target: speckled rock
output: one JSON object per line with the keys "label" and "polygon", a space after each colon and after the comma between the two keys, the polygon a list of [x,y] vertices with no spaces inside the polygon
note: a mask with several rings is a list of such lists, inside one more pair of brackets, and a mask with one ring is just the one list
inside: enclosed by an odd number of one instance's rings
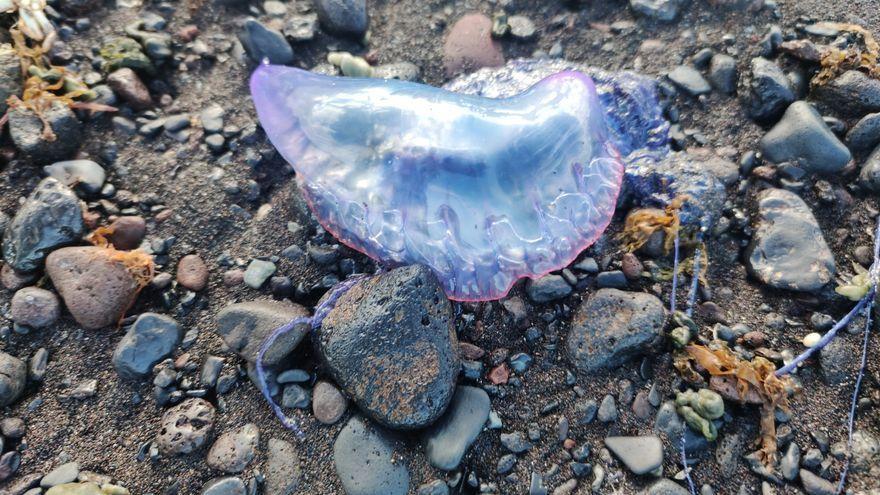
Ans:
{"label": "speckled rock", "polygon": [[833,279],[835,272],[835,260],[811,211],[804,201],[794,193],[780,189],[767,189],[758,194],[758,221],[752,241],[746,253],[746,263],[750,274],[765,284],[774,288],[801,291],[817,291]]}
{"label": "speckled rock", "polygon": [[107,76],[107,83],[117,95],[129,105],[133,110],[144,110],[152,106],[152,100],[149,91],[138,75],[130,68],[125,67],[116,70]]}
{"label": "speckled rock", "polygon": [[316,333],[316,346],[334,381],[366,414],[379,423],[393,428],[414,429],[429,425],[441,415],[451,400],[460,366],[451,306],[433,273],[424,266],[413,265],[396,269],[358,282],[341,297]]}
{"label": "speckled rock", "polygon": [[267,448],[267,459],[265,467],[265,474],[264,495],[291,495],[298,487],[301,475],[301,470],[298,456],[294,445],[288,442],[273,438],[268,441]]}
{"label": "speckled rock", "polygon": [[193,291],[200,291],[206,287],[208,280],[208,268],[202,258],[196,254],[190,254],[181,258],[177,267],[177,281],[183,287]]}
{"label": "speckled rock", "polygon": [[566,346],[569,357],[579,370],[586,373],[618,366],[634,356],[650,352],[653,342],[660,336],[666,320],[666,311],[662,302],[654,296],[646,293],[628,292],[615,289],[600,289],[579,306],[572,321],[572,326],[567,339]]}
{"label": "speckled rock", "polygon": [[60,315],[60,303],[57,296],[48,290],[36,287],[27,287],[19,290],[12,296],[10,311],[13,321],[17,324],[33,328],[44,328],[55,322]]}
{"label": "speckled rock", "polygon": [[31,272],[41,267],[46,256],[54,249],[75,242],[82,236],[84,229],[81,203],[71,189],[55,179],[50,177],[41,181],[23,204],[19,208],[14,217],[6,226],[2,244],[3,257],[10,267],[20,272]]}
{"label": "speckled rock", "polygon": [[87,329],[98,329],[117,323],[131,304],[136,294],[137,284],[129,272],[122,263],[109,259],[107,250],[92,246],[63,248],[52,252],[46,259],[46,271],[65,303],[68,310],[80,325]]}
{"label": "speckled rock", "polygon": [[399,457],[395,455],[394,441],[389,433],[360,416],[353,416],[339,434],[334,444],[333,455],[337,474],[347,495],[406,495],[409,489],[410,479],[409,473],[404,463],[396,461]]}
{"label": "speckled rock", "polygon": [[256,424],[250,423],[239,428],[220,435],[209,450],[205,462],[212,468],[229,473],[240,473],[254,457],[259,440],[259,430]]}
{"label": "speckled rock", "polygon": [[19,398],[25,387],[27,376],[27,367],[23,361],[11,355],[4,352],[0,352],[0,407],[4,407],[11,404]]}
{"label": "speckled rock", "polygon": [[473,13],[461,17],[451,28],[444,43],[443,52],[444,65],[447,76],[451,76],[483,67],[496,67],[504,64],[504,57],[500,46],[491,36],[492,20],[483,14]]}
{"label": "speckled rock", "polygon": [[187,454],[201,448],[206,442],[213,430],[215,417],[215,407],[208,402],[199,398],[191,398],[167,410],[162,417],[160,429],[155,441],[161,453],[168,455],[176,455]]}
{"label": "speckled rock", "polygon": [[312,393],[312,408],[315,418],[322,423],[327,425],[334,424],[340,419],[347,409],[347,400],[337,388],[329,382],[325,381],[318,381],[314,387]]}
{"label": "speckled rock", "polygon": [[6,113],[8,108],[7,99],[13,95],[20,95],[22,91],[21,63],[19,58],[11,44],[4,43],[0,45],[0,113]]}
{"label": "speckled rock", "polygon": [[[229,305],[217,314],[217,334],[221,336],[228,347],[250,363],[255,361],[260,346],[273,330],[299,317],[308,316],[308,311],[300,305],[280,301],[260,300]],[[309,330],[306,324],[278,338],[264,356],[264,364],[270,366],[275,365],[292,352]]]}
{"label": "speckled rock", "polygon": [[112,232],[108,235],[108,239],[117,249],[124,250],[131,250],[137,248],[143,240],[146,232],[146,223],[143,217],[139,216],[121,216],[112,222],[109,226]]}

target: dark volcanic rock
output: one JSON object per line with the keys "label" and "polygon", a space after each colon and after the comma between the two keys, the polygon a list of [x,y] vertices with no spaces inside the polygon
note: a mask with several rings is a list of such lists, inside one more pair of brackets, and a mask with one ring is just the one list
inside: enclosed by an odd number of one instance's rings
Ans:
{"label": "dark volcanic rock", "polygon": [[846,140],[852,152],[861,153],[869,151],[875,148],[880,142],[880,113],[872,113],[865,116],[854,125],[846,135]]}
{"label": "dark volcanic rock", "polygon": [[849,70],[840,75],[828,83],[814,88],[813,95],[828,107],[838,112],[842,112],[849,116],[861,116],[871,112],[880,111],[880,80],[871,78],[861,71]]}
{"label": "dark volcanic rock", "polygon": [[660,336],[666,320],[666,311],[661,300],[647,293],[627,292],[615,289],[600,289],[580,305],[573,319],[566,345],[569,357],[581,371],[587,373],[601,369],[613,368],[622,364],[634,356],[649,352],[655,339]]}
{"label": "dark volcanic rock", "polygon": [[774,120],[796,99],[790,81],[776,63],[760,57],[752,59],[751,66],[752,75],[749,85],[750,91],[748,105],[750,114],[754,119],[764,122]]}
{"label": "dark volcanic rock", "polygon": [[387,432],[360,416],[353,416],[339,434],[334,444],[333,455],[337,473],[347,495],[406,495],[409,489],[410,477],[405,464],[396,460],[394,442]]}
{"label": "dark volcanic rock", "polygon": [[878,146],[868,157],[862,167],[859,176],[859,180],[862,186],[874,192],[880,192],[880,146]]}
{"label": "dark volcanic rock", "polygon": [[50,125],[55,138],[50,140],[44,133],[43,121],[31,110],[24,108],[16,108],[9,112],[8,122],[10,135],[16,147],[21,151],[25,158],[38,164],[46,164],[66,159],[78,149],[81,143],[81,130],[80,123],[72,111],[65,103],[55,102],[42,115]]}
{"label": "dark volcanic rock", "polygon": [[268,59],[271,64],[284,65],[293,63],[294,55],[292,48],[283,34],[265,25],[254,19],[245,20],[243,31],[239,35],[239,40],[252,61],[256,63],[262,63],[263,59]]}
{"label": "dark volcanic rock", "polygon": [[746,262],[749,272],[760,281],[774,288],[801,291],[817,291],[834,278],[835,270],[834,258],[811,211],[804,201],[794,193],[780,189],[767,189],[758,194],[758,219],[756,229],[746,255]]}
{"label": "dark volcanic rock", "polygon": [[169,356],[180,341],[182,334],[177,322],[170,317],[154,313],[143,313],[137,319],[118,344],[114,351],[112,359],[113,365],[120,376],[126,379],[135,380],[149,376],[153,367],[163,359]]}
{"label": "dark volcanic rock", "polygon": [[326,317],[316,335],[316,346],[329,371],[345,393],[369,416],[380,423],[393,428],[413,429],[429,425],[441,415],[451,400],[460,366],[451,306],[432,272],[424,266],[412,264],[359,282],[339,298],[335,307]]}
{"label": "dark volcanic rock", "polygon": [[6,227],[3,238],[3,257],[12,268],[20,272],[30,272],[40,268],[46,256],[53,250],[61,246],[75,242],[82,236],[84,228],[81,203],[71,189],[53,178],[47,178],[40,182]]}
{"label": "dark volcanic rock", "polygon": [[314,4],[321,26],[327,31],[334,34],[347,35],[359,38],[364,36],[368,28],[369,19],[367,13],[366,0],[316,0]]}
{"label": "dark volcanic rock", "polygon": [[[250,363],[254,363],[260,347],[273,330],[299,317],[308,316],[308,311],[300,305],[280,301],[263,300],[232,304],[220,311],[217,316],[217,334],[221,336],[228,347]],[[302,325],[278,338],[265,354],[263,360],[265,365],[270,366],[277,364],[294,350],[301,340],[309,331],[308,325]]]}
{"label": "dark volcanic rock", "polygon": [[731,56],[724,54],[714,54],[711,59],[708,78],[712,85],[716,90],[726,94],[732,94],[736,92],[738,75],[736,64],[736,60]]}
{"label": "dark volcanic rock", "polygon": [[62,248],[52,252],[46,259],[46,271],[65,303],[68,310],[80,325],[87,329],[98,329],[118,322],[136,295],[137,284],[129,271],[123,264],[108,257],[108,250],[92,246]]}
{"label": "dark volcanic rock", "polygon": [[828,174],[838,172],[845,168],[851,159],[850,151],[846,147],[829,129],[817,111],[804,100],[790,104],[782,119],[760,140],[760,148],[766,159],[775,163],[791,161],[797,162],[812,172]]}
{"label": "dark volcanic rock", "polygon": [[490,411],[490,400],[487,393],[481,389],[467,386],[459,386],[456,391],[452,401],[445,415],[425,432],[425,441],[426,455],[430,464],[436,468],[447,471],[451,471],[457,468],[467,450],[476,439],[487,419]]}
{"label": "dark volcanic rock", "polygon": [[563,298],[570,294],[572,290],[571,287],[562,276],[554,274],[548,274],[536,279],[529,279],[526,284],[526,291],[529,297],[533,302],[540,303],[548,302]]}

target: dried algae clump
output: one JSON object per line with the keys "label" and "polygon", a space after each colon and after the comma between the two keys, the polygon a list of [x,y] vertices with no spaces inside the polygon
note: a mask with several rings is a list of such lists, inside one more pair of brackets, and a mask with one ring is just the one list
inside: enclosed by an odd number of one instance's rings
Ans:
{"label": "dried algae clump", "polygon": [[823,22],[816,25],[820,27],[824,27],[853,34],[857,38],[856,43],[844,49],[833,47],[827,47],[822,51],[820,61],[821,69],[814,77],[811,82],[814,87],[826,84],[840,74],[848,70],[859,70],[876,79],[880,79],[880,67],[878,67],[878,57],[880,57],[880,47],[870,31],[858,25],[849,23]]}
{"label": "dried algae clump", "polygon": [[[697,383],[706,383],[698,370],[705,370],[712,377],[721,377],[735,381],[736,387],[716,391],[727,394],[727,398],[746,403],[756,395],[761,399],[761,431],[759,456],[765,465],[772,465],[776,463],[777,443],[776,438],[775,409],[779,408],[786,412],[790,412],[788,400],[789,393],[795,390],[795,385],[789,376],[777,377],[774,373],[777,368],[767,359],[758,356],[749,361],[744,360],[735,354],[722,341],[715,341],[710,347],[699,345],[689,345],[675,358],[675,366],[686,380]],[[715,387],[720,381],[710,380],[710,387]]]}
{"label": "dried algae clump", "polygon": [[108,238],[113,232],[112,227],[106,226],[102,226],[93,231],[88,237],[87,240],[97,247],[103,248],[107,250],[109,259],[121,263],[127,269],[134,279],[137,285],[136,293],[138,293],[151,282],[155,274],[155,265],[152,256],[140,249],[129,251],[118,250],[109,242]]}
{"label": "dried algae clump", "polygon": [[[10,109],[24,108],[31,111],[40,119],[43,125],[42,138],[48,141],[53,141],[57,138],[44,114],[58,101],[69,107],[94,111],[117,111],[114,107],[87,101],[95,98],[95,93],[79,79],[77,75],[65,68],[44,64],[43,57],[47,50],[41,46],[29,47],[21,32],[13,29],[10,34],[14,42],[14,49],[20,59],[24,81],[22,96],[11,95],[6,101]],[[0,119],[0,126],[4,125],[8,119],[8,113]]]}
{"label": "dried algae clump", "polygon": [[673,247],[675,238],[681,226],[678,212],[684,203],[691,198],[686,195],[680,195],[671,201],[664,210],[645,209],[634,212],[627,216],[623,230],[619,237],[623,242],[623,247],[626,251],[633,252],[645,245],[654,233],[663,229],[665,233],[664,251],[669,252]]}

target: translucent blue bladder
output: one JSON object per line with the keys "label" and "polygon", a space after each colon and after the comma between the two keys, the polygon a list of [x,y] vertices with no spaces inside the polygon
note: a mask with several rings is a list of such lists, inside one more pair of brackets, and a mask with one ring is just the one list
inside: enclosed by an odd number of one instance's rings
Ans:
{"label": "translucent blue bladder", "polygon": [[653,138],[648,135],[629,136],[619,120],[609,120],[592,78],[580,71],[561,71],[542,79],[518,94],[500,98],[467,95],[421,84],[400,81],[323,76],[291,67],[263,65],[251,77],[251,90],[261,124],[274,145],[297,172],[297,180],[319,222],[341,242],[389,266],[418,263],[431,267],[452,300],[488,300],[502,298],[519,278],[540,276],[568,265],[601,235],[613,216],[625,169],[617,146],[625,146],[628,152]]}

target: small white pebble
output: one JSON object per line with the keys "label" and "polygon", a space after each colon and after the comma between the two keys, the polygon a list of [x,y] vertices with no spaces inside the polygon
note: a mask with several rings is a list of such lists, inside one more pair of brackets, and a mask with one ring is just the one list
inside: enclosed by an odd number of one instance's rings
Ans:
{"label": "small white pebble", "polygon": [[806,335],[802,340],[802,342],[805,347],[811,348],[818,344],[822,336],[818,333],[814,332]]}

